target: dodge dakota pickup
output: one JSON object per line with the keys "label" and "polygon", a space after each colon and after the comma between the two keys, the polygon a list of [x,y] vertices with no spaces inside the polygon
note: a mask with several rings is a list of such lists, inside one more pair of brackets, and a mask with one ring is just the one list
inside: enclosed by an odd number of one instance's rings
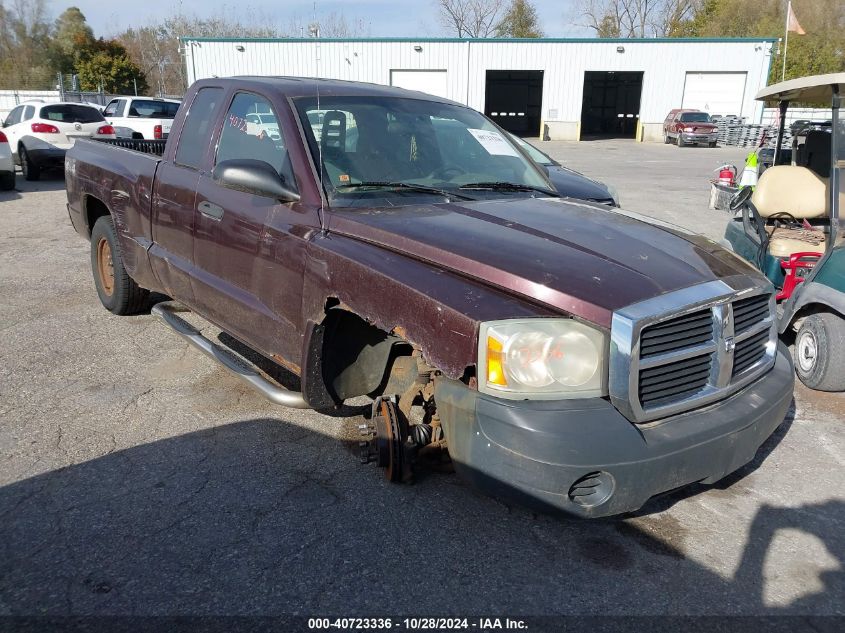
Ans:
{"label": "dodge dakota pickup", "polygon": [[[322,409],[361,395],[373,398],[373,415],[360,425],[362,461],[375,461],[392,481],[407,481],[422,460],[447,457],[460,475],[489,493],[587,518],[636,510],[654,495],[695,482],[713,483],[747,463],[785,417],[792,398],[793,367],[776,335],[773,288],[767,279],[738,257],[703,237],[616,208],[559,197],[538,165],[495,124],[476,111],[443,99],[386,86],[300,78],[241,77],[198,81],[189,90],[166,141],[139,141],[139,151],[128,141],[80,141],[68,152],[66,164],[68,211],[75,229],[90,242],[94,285],[104,307],[118,315],[147,310],[150,290],[173,298],[151,309],[180,335],[277,404]],[[196,317],[212,323],[239,344],[227,346],[205,338],[189,321]],[[286,388],[265,371],[268,361],[297,375],[301,388]]]}

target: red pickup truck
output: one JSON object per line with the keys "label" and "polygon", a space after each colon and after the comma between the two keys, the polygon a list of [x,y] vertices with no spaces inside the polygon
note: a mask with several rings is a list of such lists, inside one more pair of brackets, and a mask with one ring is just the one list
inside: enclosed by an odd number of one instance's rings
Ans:
{"label": "red pickup truck", "polygon": [[716,147],[718,139],[718,127],[711,121],[708,113],[691,109],[673,109],[668,114],[663,124],[664,138],[664,143],[669,144],[674,142],[679,148],[689,144],[706,144],[712,147]]}
{"label": "red pickup truck", "polygon": [[[324,408],[364,394],[374,398],[372,418],[362,423],[362,459],[376,461],[393,481],[408,480],[420,459],[448,454],[458,472],[490,493],[581,516],[595,517],[635,510],[653,495],[693,482],[714,482],[747,463],[784,417],[792,399],[793,368],[775,334],[773,287],[747,263],[705,238],[611,207],[558,197],[541,169],[488,118],[464,106],[420,93],[369,84],[293,78],[244,77],[198,81],[188,92],[167,141],[111,142],[79,141],[66,157],[68,211],[75,229],[90,242],[95,285],[103,305],[117,315],[144,310],[151,290],[174,298],[152,309],[182,336],[274,401],[287,406]],[[288,391],[246,357],[204,338],[177,313],[187,309],[213,323],[265,361],[284,366],[299,377],[302,391]]]}

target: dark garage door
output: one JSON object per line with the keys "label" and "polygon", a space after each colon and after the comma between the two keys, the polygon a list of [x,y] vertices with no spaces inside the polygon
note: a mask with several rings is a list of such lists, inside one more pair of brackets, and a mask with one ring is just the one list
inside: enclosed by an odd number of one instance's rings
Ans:
{"label": "dark garage door", "polygon": [[592,137],[606,137],[635,138],[641,98],[643,77],[643,72],[601,72],[589,71],[585,73],[581,123],[581,139]]}
{"label": "dark garage door", "polygon": [[520,136],[535,137],[539,135],[541,112],[543,81],[543,71],[497,71],[487,70],[486,75],[485,114],[506,130]]}

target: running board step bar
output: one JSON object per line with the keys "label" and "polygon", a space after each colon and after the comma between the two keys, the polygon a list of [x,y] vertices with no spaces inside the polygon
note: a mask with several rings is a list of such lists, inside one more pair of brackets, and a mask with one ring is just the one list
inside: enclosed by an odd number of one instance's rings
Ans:
{"label": "running board step bar", "polygon": [[175,302],[161,302],[152,307],[151,313],[160,318],[176,332],[196,348],[219,363],[238,378],[255,389],[272,403],[290,408],[307,409],[311,408],[304,399],[301,393],[288,390],[264,377],[252,364],[203,336],[199,330],[177,315],[178,312],[188,312],[188,309]]}

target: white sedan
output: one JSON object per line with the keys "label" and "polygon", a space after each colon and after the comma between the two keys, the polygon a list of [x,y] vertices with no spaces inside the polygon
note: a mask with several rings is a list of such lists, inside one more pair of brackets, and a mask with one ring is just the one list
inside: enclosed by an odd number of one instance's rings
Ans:
{"label": "white sedan", "polygon": [[63,164],[65,154],[78,138],[115,138],[115,130],[97,109],[88,105],[76,103],[49,103],[34,102],[21,104],[12,109],[5,121],[3,131],[8,141],[15,162],[20,165],[25,180],[39,180],[42,168]]}
{"label": "white sedan", "polygon": [[2,130],[0,130],[0,190],[10,190],[14,188],[15,184],[15,177],[14,164],[11,150],[8,139]]}

